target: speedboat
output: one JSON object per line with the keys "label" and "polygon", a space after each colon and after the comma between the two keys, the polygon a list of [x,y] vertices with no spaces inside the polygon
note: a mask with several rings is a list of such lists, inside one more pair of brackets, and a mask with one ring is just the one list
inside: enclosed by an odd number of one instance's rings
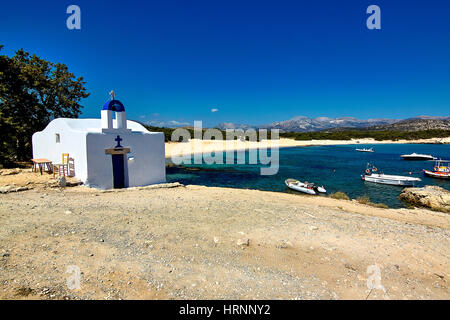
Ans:
{"label": "speedboat", "polygon": [[363,148],[357,148],[356,151],[361,152],[374,152],[373,148],[367,148],[369,149]]}
{"label": "speedboat", "polygon": [[432,171],[430,170],[423,169],[425,175],[435,178],[448,179],[450,179],[450,160],[435,160],[435,165]]}
{"label": "speedboat", "polygon": [[297,180],[293,179],[286,179],[285,182],[286,186],[294,190],[309,194],[314,195],[321,193],[326,193],[326,189],[322,186],[318,186],[313,183],[306,182],[301,182]]}
{"label": "speedboat", "polygon": [[435,160],[436,158],[431,155],[422,154],[412,153],[413,154],[409,154],[401,155],[401,157],[405,160]]}
{"label": "speedboat", "polygon": [[373,166],[371,167],[368,165],[364,175],[361,176],[362,180],[364,181],[382,184],[402,186],[412,186],[421,180],[420,178],[404,176],[394,175],[389,175],[382,173],[377,173],[377,168]]}

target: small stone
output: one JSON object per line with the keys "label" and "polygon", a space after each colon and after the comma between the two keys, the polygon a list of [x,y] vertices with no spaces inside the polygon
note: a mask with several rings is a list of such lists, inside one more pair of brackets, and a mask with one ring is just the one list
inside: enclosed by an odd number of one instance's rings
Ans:
{"label": "small stone", "polygon": [[72,211],[71,210],[67,210],[66,209],[65,214],[68,215],[72,214]]}
{"label": "small stone", "polygon": [[280,242],[280,243],[276,245],[276,248],[280,249],[284,249],[291,248],[293,247],[292,243],[289,241],[283,240],[281,241]]}
{"label": "small stone", "polygon": [[248,238],[244,238],[242,239],[238,239],[237,241],[237,245],[240,246],[249,246],[249,240]]}
{"label": "small stone", "polygon": [[356,268],[351,265],[352,264],[346,263],[344,265],[345,269],[346,268],[353,271],[356,271]]}
{"label": "small stone", "polygon": [[219,238],[218,237],[214,237],[213,240],[215,244],[218,244],[219,242]]}
{"label": "small stone", "polygon": [[7,170],[2,170],[1,176],[2,175],[4,176],[9,175],[14,175],[19,173],[22,171],[18,168],[14,168],[16,169],[9,170],[5,169]]}
{"label": "small stone", "polygon": [[318,230],[318,227],[314,226],[310,226],[309,228],[311,231]]}
{"label": "small stone", "polygon": [[7,186],[3,187],[0,187],[0,193],[2,193],[2,194],[11,192],[14,188],[11,186]]}
{"label": "small stone", "polygon": [[60,188],[61,187],[66,187],[67,183],[66,179],[63,175],[63,177],[58,178],[57,182]]}

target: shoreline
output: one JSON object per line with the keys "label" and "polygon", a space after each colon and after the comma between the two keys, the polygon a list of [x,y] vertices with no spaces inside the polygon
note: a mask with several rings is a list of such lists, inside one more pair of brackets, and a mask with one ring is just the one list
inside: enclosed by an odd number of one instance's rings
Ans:
{"label": "shoreline", "polygon": [[377,141],[372,138],[344,140],[297,140],[285,138],[281,138],[272,144],[272,140],[264,140],[260,142],[252,141],[246,141],[208,140],[190,139],[189,142],[165,142],[165,159],[174,157],[187,156],[216,152],[251,150],[269,148],[272,146],[280,148],[319,146],[360,144],[358,145],[371,144],[450,144],[450,137],[446,138],[437,138],[410,140],[387,140]]}

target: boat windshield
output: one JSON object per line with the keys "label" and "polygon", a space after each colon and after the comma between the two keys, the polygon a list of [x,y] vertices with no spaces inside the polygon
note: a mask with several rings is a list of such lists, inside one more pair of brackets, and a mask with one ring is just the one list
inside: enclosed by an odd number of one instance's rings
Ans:
{"label": "boat windshield", "polygon": [[435,162],[435,168],[434,166],[435,171],[444,172],[450,172],[450,161],[444,160],[446,161],[440,160],[439,160]]}

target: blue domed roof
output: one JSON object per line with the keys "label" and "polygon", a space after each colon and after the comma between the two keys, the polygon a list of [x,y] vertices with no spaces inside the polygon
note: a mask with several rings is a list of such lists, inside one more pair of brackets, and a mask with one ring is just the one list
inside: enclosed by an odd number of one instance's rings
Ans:
{"label": "blue domed roof", "polygon": [[124,105],[118,100],[108,100],[104,105],[102,109],[103,110],[110,110],[118,112],[124,112],[125,110]]}

